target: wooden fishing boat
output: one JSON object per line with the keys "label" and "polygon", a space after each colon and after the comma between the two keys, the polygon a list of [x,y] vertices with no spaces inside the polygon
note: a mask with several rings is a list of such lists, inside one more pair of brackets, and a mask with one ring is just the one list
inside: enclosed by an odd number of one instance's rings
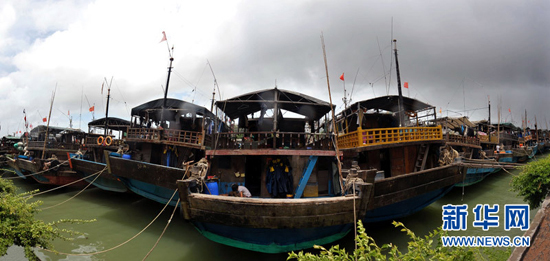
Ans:
{"label": "wooden fishing boat", "polygon": [[[228,100],[216,102],[216,106],[230,119],[229,128],[212,134],[206,148],[207,163],[201,165],[210,167],[209,172],[194,171],[202,174],[178,181],[179,195],[183,214],[205,237],[219,243],[239,248],[268,253],[276,253],[309,248],[316,244],[326,244],[342,238],[353,228],[354,216],[360,220],[364,215],[373,185],[358,181],[355,188],[357,193],[343,197],[334,142],[322,127],[321,119],[332,109],[328,103],[300,93],[275,88],[245,94]],[[228,197],[232,184],[245,185],[252,197]]]}
{"label": "wooden fishing boat", "polygon": [[[102,118],[93,121],[88,124],[89,130],[84,142],[83,147],[87,150],[82,154],[71,154],[70,164],[71,168],[79,174],[82,178],[89,177],[85,179],[88,182],[93,182],[92,184],[97,187],[104,190],[116,192],[126,192],[127,188],[123,182],[118,178],[106,171],[107,164],[105,158],[105,152],[113,153],[120,157],[120,153],[123,153],[127,146],[121,138],[111,134],[106,136],[104,130],[115,131],[122,133],[126,133],[130,125],[129,121],[114,117]],[[88,177],[89,175],[101,173],[99,177],[94,176]],[[104,134],[94,134],[94,132],[103,132]]]}
{"label": "wooden fishing boat", "polygon": [[[42,184],[55,185],[60,186],[75,182],[72,186],[81,187],[87,183],[83,182],[76,182],[79,178],[74,171],[71,170],[68,163],[68,154],[77,152],[81,146],[81,141],[85,133],[77,129],[54,127],[48,127],[41,125],[31,130],[26,148],[25,155],[17,155],[9,164],[15,171],[21,177],[29,176],[37,182]],[[46,132],[48,132],[48,138],[46,142]]]}
{"label": "wooden fishing boat", "polygon": [[[213,128],[215,115],[204,107],[176,99],[156,99],[133,108],[131,112],[133,125],[127,129],[126,143],[129,147],[128,152],[121,156],[106,152],[106,162],[109,173],[113,174],[125,184],[127,188],[135,193],[163,204],[169,203],[176,207],[177,197],[172,198],[176,185],[176,180],[183,178],[183,163],[197,160],[204,157],[205,134],[211,132]],[[156,127],[151,126],[154,122]]]}
{"label": "wooden fishing boat", "polygon": [[466,117],[454,118],[447,117],[436,120],[444,127],[445,149],[457,155],[455,160],[466,162],[475,160],[477,164],[466,165],[462,171],[465,173],[464,179],[455,185],[458,187],[470,186],[482,181],[485,177],[502,169],[498,164],[494,164],[498,160],[494,157],[487,156],[481,145],[481,141],[474,131],[475,125]]}
{"label": "wooden fishing boat", "polygon": [[441,126],[434,125],[435,115],[435,107],[414,99],[402,97],[403,110],[406,112],[400,125],[399,96],[384,96],[355,103],[339,114],[337,118],[339,131],[338,144],[344,153],[344,168],[350,167],[352,161],[357,161],[360,168],[378,172],[378,177],[374,184],[374,197],[368,205],[365,222],[374,222],[392,220],[412,214],[427,206],[447,193],[454,185],[463,179],[458,167],[450,162],[440,164],[438,155],[440,148],[444,143]]}

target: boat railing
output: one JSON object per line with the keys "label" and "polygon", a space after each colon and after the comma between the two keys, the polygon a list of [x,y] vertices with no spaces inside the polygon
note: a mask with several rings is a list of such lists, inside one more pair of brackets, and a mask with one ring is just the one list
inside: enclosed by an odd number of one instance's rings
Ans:
{"label": "boat railing", "polygon": [[128,128],[127,135],[127,140],[139,140],[137,141],[145,140],[156,141],[160,141],[161,137],[160,132],[161,130],[157,129],[145,128]]}
{"label": "boat railing", "polygon": [[207,147],[218,149],[278,149],[315,150],[333,150],[334,148],[330,138],[330,135],[326,133],[309,133],[287,132],[231,132],[229,133],[220,133],[212,135],[210,139],[205,139],[205,143]]}
{"label": "boat railing", "polygon": [[448,143],[449,142],[459,143],[475,145],[480,145],[480,139],[476,137],[464,136],[460,135],[448,134],[446,138]]}
{"label": "boat railing", "polygon": [[359,129],[355,131],[338,136],[338,146],[343,149],[389,144],[408,142],[428,141],[433,140],[442,140],[443,138],[441,125],[434,127],[399,127],[395,128]]}
{"label": "boat railing", "polygon": [[162,135],[162,139],[167,141],[179,143],[187,143],[199,145],[202,143],[203,136],[202,132],[179,130],[177,130],[167,129],[163,131]]}
{"label": "boat railing", "polygon": [[[72,143],[58,142],[51,140],[46,143],[46,148],[51,149],[62,149],[73,150],[77,150],[80,148],[80,144],[76,143]],[[30,148],[43,148],[44,146],[44,141],[29,141],[27,147]]]}
{"label": "boat railing", "polygon": [[137,128],[128,128],[127,137],[126,139],[129,141],[156,142],[164,142],[174,144],[184,144],[201,145],[203,141],[203,136],[202,132],[181,130],[169,129],[163,129]]}
{"label": "boat railing", "polygon": [[517,136],[507,133],[502,133],[502,132],[498,135],[500,135],[500,139],[512,140],[516,140],[518,139]]}
{"label": "boat railing", "polygon": [[487,135],[479,135],[479,138],[480,142],[485,142],[496,143],[498,142],[498,138],[495,136],[490,136],[490,137]]}

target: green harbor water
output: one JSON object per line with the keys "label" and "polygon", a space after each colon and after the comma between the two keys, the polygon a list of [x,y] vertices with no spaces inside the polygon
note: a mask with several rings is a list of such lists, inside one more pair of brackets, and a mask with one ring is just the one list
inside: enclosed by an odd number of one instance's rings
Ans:
{"label": "green harbor water", "polygon": [[[156,221],[140,235],[131,241],[118,247],[117,246],[133,237],[149,224],[162,209],[163,205],[130,193],[123,194],[105,191],[92,187],[64,204],[40,212],[37,217],[47,222],[63,219],[96,219],[96,222],[74,225],[63,225],[64,228],[77,230],[86,234],[71,241],[56,240],[53,247],[59,252],[77,254],[115,249],[108,252],[91,256],[71,256],[51,253],[41,250],[35,251],[42,260],[142,260],[155,244],[170,218],[173,208],[169,206]],[[442,206],[448,204],[468,204],[469,213],[467,223],[468,231],[451,232],[450,235],[498,236],[507,235],[511,237],[524,234],[518,229],[505,231],[503,225],[504,204],[523,204],[522,200],[510,191],[509,183],[513,174],[519,174],[518,169],[509,173],[502,171],[492,174],[480,183],[466,188],[455,188],[448,194],[436,202],[411,216],[399,220],[418,235],[424,235],[442,225]],[[280,260],[286,260],[288,254],[264,254],[230,247],[213,242],[202,236],[191,224],[185,221],[177,211],[166,232],[147,260]],[[405,252],[408,237],[389,222],[373,224],[367,224],[367,233],[375,239],[379,246],[385,243],[396,244]],[[484,231],[480,228],[472,228],[474,217],[472,210],[476,204],[500,204],[500,227]],[[38,196],[34,199],[43,201],[43,208],[55,205],[72,197],[81,190],[72,188],[63,188],[52,192]],[[42,191],[53,188],[18,179],[13,181],[19,187],[21,192],[38,189]],[[0,257],[0,261],[9,260],[24,260],[22,249],[12,247],[7,256]],[[343,239],[334,243],[352,251],[354,245],[352,231]],[[532,210],[530,217],[534,217],[536,210]]]}

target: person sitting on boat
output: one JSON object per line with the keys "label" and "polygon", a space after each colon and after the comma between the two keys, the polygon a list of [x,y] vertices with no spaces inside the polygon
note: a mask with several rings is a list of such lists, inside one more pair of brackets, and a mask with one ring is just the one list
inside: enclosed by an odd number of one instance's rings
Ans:
{"label": "person sitting on boat", "polygon": [[251,197],[251,194],[247,188],[243,186],[240,186],[236,183],[232,185],[232,191],[228,194],[229,196],[244,197]]}

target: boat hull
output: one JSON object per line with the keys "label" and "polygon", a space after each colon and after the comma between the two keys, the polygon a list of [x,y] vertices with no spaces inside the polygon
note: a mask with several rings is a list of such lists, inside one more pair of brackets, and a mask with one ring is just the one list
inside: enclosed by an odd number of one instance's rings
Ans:
{"label": "boat hull", "polygon": [[185,170],[177,168],[148,163],[129,159],[125,159],[117,157],[108,156],[108,168],[111,173],[125,184],[128,189],[137,194],[160,203],[164,204],[168,203],[172,206],[177,206],[177,196],[171,197],[177,188],[176,181],[184,177]]}
{"label": "boat hull", "polygon": [[374,194],[368,206],[364,222],[376,222],[392,220],[410,215],[424,208],[439,199],[451,190],[454,185],[462,180],[463,175],[460,171],[460,166],[452,165],[442,167],[434,168],[422,171],[375,181],[374,186]]}
{"label": "boat hull", "polygon": [[[95,176],[90,177],[85,179],[86,182],[91,183],[95,186],[103,190],[123,193],[128,191],[124,183],[106,171],[104,171],[99,177]],[[100,172],[106,168],[107,164],[81,159],[75,158],[71,158],[71,166],[73,170],[77,172],[79,176],[83,178]]]}
{"label": "boat hull", "polygon": [[311,198],[287,199],[259,198],[246,198],[190,193],[188,189],[192,180],[178,181],[182,211],[185,219],[190,220],[204,236],[216,242],[234,247],[267,253],[278,253],[299,250],[312,247],[316,244],[327,244],[335,241],[343,237],[353,228],[354,216],[359,220],[363,217],[366,210],[366,205],[372,192],[372,184],[358,184],[360,192],[358,196]]}

